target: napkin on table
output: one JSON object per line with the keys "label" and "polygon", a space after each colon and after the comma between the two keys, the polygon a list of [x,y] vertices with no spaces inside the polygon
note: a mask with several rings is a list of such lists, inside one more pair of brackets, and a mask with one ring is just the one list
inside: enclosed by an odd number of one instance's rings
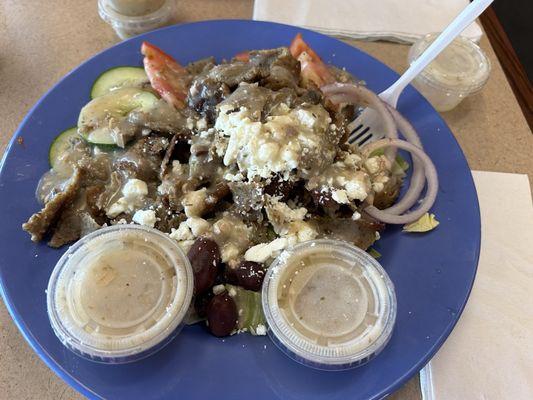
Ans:
{"label": "napkin on table", "polygon": [[528,177],[524,175],[472,171],[480,203],[482,232],[481,251],[477,274],[471,295],[460,320],[448,339],[436,355],[421,372],[421,385],[424,400],[533,400],[533,208]]}
{"label": "napkin on table", "polygon": [[[387,40],[399,42],[413,42],[427,33],[442,31],[453,19],[458,13],[468,5],[468,0],[336,0],[255,0],[253,15],[253,19],[271,21],[301,26],[334,36],[359,39],[380,40]],[[478,23],[473,23],[462,34],[477,42],[483,33]]]}

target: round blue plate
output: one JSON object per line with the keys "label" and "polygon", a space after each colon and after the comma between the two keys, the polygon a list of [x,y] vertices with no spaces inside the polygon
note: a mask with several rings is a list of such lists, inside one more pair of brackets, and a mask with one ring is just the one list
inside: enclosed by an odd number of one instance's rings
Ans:
{"label": "round blue plate", "polygon": [[[441,186],[433,211],[441,223],[435,231],[424,235],[402,233],[400,228],[389,227],[377,247],[383,255],[380,260],[396,286],[398,302],[397,324],[391,341],[379,356],[364,367],[342,372],[320,372],[297,364],[282,354],[268,338],[238,335],[222,340],[211,336],[200,326],[186,327],[178,337],[159,353],[139,362],[119,366],[101,365],[79,358],[64,347],[52,332],[46,312],[45,289],[53,267],[65,249],[56,250],[31,242],[27,233],[21,231],[21,224],[40,207],[33,195],[39,178],[48,168],[48,148],[53,138],[60,132],[76,123],[80,108],[88,101],[92,83],[104,70],[121,65],[141,65],[140,45],[143,40],[148,40],[165,50],[182,63],[213,55],[220,61],[246,49],[261,49],[288,45],[296,33],[302,32],[306,41],[327,61],[346,69],[366,82],[377,93],[396,80],[397,74],[372,57],[335,39],[304,29],[272,23],[234,20],[222,20],[174,26],[142,35],[117,45],[97,55],[67,75],[40,100],[23,121],[10,144],[3,160],[0,178],[0,272],[2,295],[13,318],[26,339],[43,360],[64,380],[88,397],[112,399],[185,399],[192,398],[243,399],[379,399],[397,389],[410,377],[421,369],[442,344],[456,323],[468,297],[475,276],[480,244],[480,221],[477,197],[468,165],[457,143],[439,114],[411,87],[406,88],[398,107],[416,127],[439,173]],[[16,140],[23,137],[22,145]]]}

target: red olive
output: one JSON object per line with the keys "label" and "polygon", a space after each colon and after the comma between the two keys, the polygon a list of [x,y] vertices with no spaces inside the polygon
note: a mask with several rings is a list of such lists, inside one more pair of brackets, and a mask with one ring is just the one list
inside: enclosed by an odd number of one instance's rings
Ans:
{"label": "red olive", "polygon": [[216,278],[218,270],[218,266],[221,261],[220,251],[217,243],[210,239],[199,237],[193,244],[189,250],[188,257],[192,267],[194,275],[195,290],[195,294],[202,294],[212,287]]}
{"label": "red olive", "polygon": [[258,291],[261,289],[265,273],[265,269],[263,264],[250,261],[243,261],[233,268],[228,266],[226,269],[226,278],[228,282],[242,287],[247,290]]}
{"label": "red olive", "polygon": [[238,317],[237,307],[233,298],[229,296],[227,292],[223,292],[213,297],[209,303],[207,310],[207,317],[208,327],[211,333],[218,337],[222,337],[230,335],[237,325]]}

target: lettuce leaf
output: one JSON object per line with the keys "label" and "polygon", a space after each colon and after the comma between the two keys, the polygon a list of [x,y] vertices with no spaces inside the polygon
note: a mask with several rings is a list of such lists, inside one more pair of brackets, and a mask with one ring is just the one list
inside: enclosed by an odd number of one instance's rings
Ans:
{"label": "lettuce leaf", "polygon": [[430,231],[434,229],[439,225],[439,221],[437,221],[434,214],[426,213],[416,221],[405,225],[404,224],[403,231],[408,232],[426,232]]}
{"label": "lettuce leaf", "polygon": [[382,256],[377,250],[371,247],[366,251],[368,252],[373,258],[378,259]]}
{"label": "lettuce leaf", "polygon": [[[392,166],[391,171],[394,175],[405,175],[406,171],[409,169],[410,165],[400,154],[397,154],[395,160],[395,161]],[[383,155],[384,153],[384,149],[382,148],[383,149],[378,149],[374,151],[370,154],[370,157],[379,156]]]}

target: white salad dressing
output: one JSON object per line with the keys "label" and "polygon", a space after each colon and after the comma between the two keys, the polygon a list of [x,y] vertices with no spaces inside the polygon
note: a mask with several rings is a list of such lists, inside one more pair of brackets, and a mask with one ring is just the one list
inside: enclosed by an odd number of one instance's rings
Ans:
{"label": "white salad dressing", "polygon": [[[439,111],[449,111],[459,104],[465,97],[478,91],[483,87],[487,80],[490,72],[490,62],[482,50],[468,38],[458,37],[432,62],[414,79],[413,84],[432,104]],[[438,34],[428,34],[415,43],[410,50],[408,60],[411,64],[436,38]]]}
{"label": "white salad dressing", "polygon": [[180,325],[191,301],[193,285],[191,268],[187,259],[172,240],[153,230],[133,225],[124,225],[102,229],[84,238],[72,247],[59,261],[50,279],[48,291],[48,309],[52,327],[61,341],[77,353],[99,361],[127,362],[135,360],[137,355],[156,350]]}
{"label": "white salad dressing", "polygon": [[362,364],[377,354],[387,343],[393,328],[396,311],[396,303],[393,285],[379,264],[365,252],[346,243],[332,240],[319,240],[300,244],[282,253],[272,264],[266,276],[263,291],[263,307],[273,340],[290,356],[306,364],[321,369],[345,369]]}
{"label": "white salad dressing", "polygon": [[174,0],[98,0],[98,9],[100,17],[112,27],[120,38],[124,39],[152,30],[169,23],[173,16],[175,5]]}
{"label": "white salad dressing", "polygon": [[118,12],[125,15],[130,16],[140,16],[151,13],[157,10],[162,7],[166,0],[109,0],[112,7]]}
{"label": "white salad dressing", "polygon": [[[360,326],[366,315],[368,307],[368,298],[365,288],[353,273],[342,270],[333,265],[327,260],[302,261],[302,269],[298,269],[300,273],[292,276],[290,285],[287,290],[282,289],[279,299],[281,307],[286,318],[296,325],[301,324],[301,329],[309,336],[315,336],[317,341],[323,338],[329,338],[328,343],[348,335]],[[281,301],[288,301],[285,305]]]}

